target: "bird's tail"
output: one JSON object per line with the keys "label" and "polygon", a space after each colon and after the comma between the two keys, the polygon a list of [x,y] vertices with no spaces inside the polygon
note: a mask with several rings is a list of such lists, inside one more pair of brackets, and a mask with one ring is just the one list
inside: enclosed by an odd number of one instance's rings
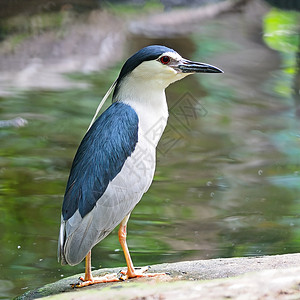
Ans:
{"label": "bird's tail", "polygon": [[[76,265],[81,262],[90,250],[98,241],[99,232],[98,232],[97,228],[94,228],[95,224],[92,222],[93,218],[93,214],[89,213],[83,220],[79,213],[68,220],[61,220],[61,224],[59,236],[58,247],[58,262],[59,260],[63,266],[67,264],[72,266]],[[71,226],[75,224],[77,226]]]}
{"label": "bird's tail", "polygon": [[66,234],[65,227],[65,222],[62,217],[61,220],[61,224],[59,233],[58,246],[57,257],[58,255],[58,262],[61,262],[62,265],[66,265],[67,263],[67,262],[64,255],[64,247]]}

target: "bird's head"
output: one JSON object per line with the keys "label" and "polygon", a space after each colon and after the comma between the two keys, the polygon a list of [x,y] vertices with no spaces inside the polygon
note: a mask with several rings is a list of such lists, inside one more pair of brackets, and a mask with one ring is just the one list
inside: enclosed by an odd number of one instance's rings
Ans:
{"label": "bird's head", "polygon": [[135,87],[139,86],[152,88],[156,87],[164,90],[170,84],[183,78],[190,74],[199,73],[223,73],[223,71],[216,67],[205,63],[195,62],[183,58],[175,51],[167,47],[158,45],[152,45],[141,49],[127,60],[122,68],[118,78],[113,98],[117,100],[119,91],[124,88],[130,88],[134,85]]}

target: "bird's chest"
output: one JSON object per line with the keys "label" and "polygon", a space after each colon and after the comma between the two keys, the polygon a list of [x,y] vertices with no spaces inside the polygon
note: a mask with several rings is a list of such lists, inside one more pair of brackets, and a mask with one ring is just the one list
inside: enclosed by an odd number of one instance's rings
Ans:
{"label": "bird's chest", "polygon": [[167,124],[168,116],[168,110],[167,105],[165,98],[160,101],[146,105],[147,104],[140,103],[134,104],[133,107],[136,112],[138,116],[139,121],[138,126],[138,140],[140,144],[146,146],[144,147],[153,148],[155,150]]}
{"label": "bird's chest", "polygon": [[144,193],[148,190],[153,180],[155,170],[156,162],[156,148],[145,136],[139,132],[138,142],[134,150],[130,156],[126,160],[123,166],[121,171],[114,179],[111,183],[110,186],[118,188],[113,188],[113,190],[117,190],[122,192],[120,197],[117,198],[122,199],[129,199],[134,207],[141,198]]}
{"label": "bird's chest", "polygon": [[159,141],[167,124],[168,112],[166,102],[165,104],[157,107],[146,107],[142,105],[135,105],[134,108],[138,116],[139,121],[138,126],[138,140],[135,149],[131,155],[127,160],[123,168],[129,176],[128,180],[132,181],[132,186],[138,185],[143,192],[147,191],[152,182],[155,170],[156,162],[156,148]]}
{"label": "bird's chest", "polygon": [[138,185],[146,192],[151,184],[153,179],[154,174],[156,165],[156,148],[166,126],[167,120],[165,117],[160,120],[156,120],[153,124],[151,122],[147,124],[144,122],[139,126],[138,137],[138,141],[134,150],[127,162],[123,168],[128,170],[130,175],[130,179],[133,185]]}

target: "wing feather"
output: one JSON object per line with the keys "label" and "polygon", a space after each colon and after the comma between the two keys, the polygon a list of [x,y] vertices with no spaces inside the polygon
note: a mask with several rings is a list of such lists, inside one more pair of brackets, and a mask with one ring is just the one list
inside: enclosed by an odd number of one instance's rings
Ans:
{"label": "wing feather", "polygon": [[[112,181],[116,181],[118,185],[122,186],[119,179],[126,180],[123,176],[118,176],[122,169],[125,163],[135,150],[138,139],[138,117],[136,113],[130,106],[120,102],[116,102],[111,105],[96,121],[84,137],[78,149],[74,159],[66,189],[62,210],[62,218],[59,242],[58,255],[62,262],[73,265],[79,263],[93,246],[113,230],[121,221],[124,214],[128,214],[140,199],[144,191],[139,191],[138,200],[133,197],[120,197],[116,197],[116,188],[107,189]],[[128,188],[127,183],[122,188]],[[127,195],[132,196],[130,191]],[[125,203],[127,199],[130,203]],[[125,173],[125,177],[129,175]]]}
{"label": "wing feather", "polygon": [[78,208],[82,217],[92,210],[96,203],[101,197],[105,191],[109,183],[120,171],[126,160],[134,150],[138,140],[138,117],[136,113],[130,106],[120,102],[116,102],[111,105],[95,122],[83,139],[78,149],[73,162],[64,198],[62,213],[64,220],[68,220],[75,212]]}

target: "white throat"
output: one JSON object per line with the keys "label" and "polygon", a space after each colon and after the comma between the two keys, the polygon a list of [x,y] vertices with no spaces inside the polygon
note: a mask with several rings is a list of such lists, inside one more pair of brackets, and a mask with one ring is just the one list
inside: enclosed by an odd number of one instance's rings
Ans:
{"label": "white throat", "polygon": [[165,89],[172,83],[183,78],[189,74],[178,73],[173,69],[163,65],[156,61],[144,61],[129,74],[121,82],[117,93],[115,97],[114,101],[121,101],[128,104],[137,112],[139,119],[139,130],[145,135],[152,136],[152,143],[156,146],[166,126],[168,117],[168,110],[165,93]]}
{"label": "white throat", "polygon": [[165,89],[160,85],[156,84],[152,80],[144,81],[134,79],[132,76],[128,76],[121,85],[115,100],[123,102],[131,106],[137,113],[139,120],[139,135],[149,138],[155,148],[166,126],[168,117],[168,108],[165,93]]}

